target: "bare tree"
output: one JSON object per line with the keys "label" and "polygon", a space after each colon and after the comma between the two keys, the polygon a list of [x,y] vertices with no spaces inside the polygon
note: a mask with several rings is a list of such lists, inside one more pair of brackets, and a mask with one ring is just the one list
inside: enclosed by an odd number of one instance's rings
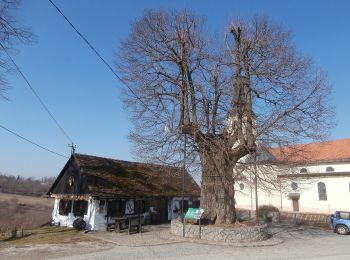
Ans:
{"label": "bare tree", "polygon": [[[188,136],[189,147],[187,157],[192,163],[199,159],[202,173],[201,191],[201,207],[206,208],[206,217],[216,223],[232,223],[236,221],[234,184],[240,173],[236,164],[246,156],[255,153],[257,143],[266,146],[291,144],[306,138],[320,138],[328,127],[329,107],[328,97],[330,88],[323,73],[314,68],[311,61],[299,55],[291,43],[290,34],[264,18],[255,18],[248,21],[238,20],[229,24],[224,42],[213,38],[204,28],[204,19],[186,10],[168,12],[150,10],[132,24],[130,36],[120,44],[117,67],[131,91],[126,91],[124,98],[126,106],[131,112],[135,128],[130,137],[136,145],[138,156],[146,160],[157,160],[174,164],[181,159],[181,150],[184,135]],[[167,123],[173,131],[165,132],[164,127]]]}
{"label": "bare tree", "polygon": [[29,29],[19,24],[13,14],[17,8],[19,4],[20,0],[0,0],[0,69],[0,98],[6,98],[6,92],[8,89],[8,84],[4,75],[7,72],[11,69],[11,65],[9,64],[8,59],[6,52],[14,51],[14,47],[18,42],[27,43],[31,40],[31,33]]}

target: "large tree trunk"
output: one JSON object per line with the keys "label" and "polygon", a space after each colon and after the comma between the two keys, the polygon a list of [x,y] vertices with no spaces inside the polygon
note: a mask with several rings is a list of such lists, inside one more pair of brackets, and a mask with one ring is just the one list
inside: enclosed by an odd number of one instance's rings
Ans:
{"label": "large tree trunk", "polygon": [[229,224],[234,223],[236,219],[234,193],[235,195],[234,184],[234,180],[232,176],[233,170],[232,162],[225,157],[225,149],[214,149],[211,146],[210,150],[201,151],[200,155],[202,163],[202,173],[201,196],[201,208],[205,208],[204,218],[216,224]]}

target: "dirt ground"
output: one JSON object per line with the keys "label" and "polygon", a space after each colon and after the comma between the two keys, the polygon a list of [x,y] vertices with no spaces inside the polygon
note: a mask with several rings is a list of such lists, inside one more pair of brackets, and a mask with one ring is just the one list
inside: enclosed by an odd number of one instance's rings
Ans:
{"label": "dirt ground", "polygon": [[66,256],[71,256],[95,252],[97,251],[110,249],[114,244],[101,240],[83,232],[61,227],[53,227],[47,226],[49,227],[37,228],[39,229],[26,230],[23,238],[7,239],[3,237],[0,237],[0,259],[48,259]]}
{"label": "dirt ground", "polygon": [[112,249],[113,245],[102,241],[96,241],[94,242],[90,241],[88,242],[78,242],[70,244],[49,244],[33,245],[29,245],[22,247],[12,247],[0,248],[0,259],[9,259],[13,260],[22,259],[34,259],[38,260],[47,259],[53,259],[63,257],[71,257],[93,253],[100,252],[106,250]]}
{"label": "dirt ground", "polygon": [[38,227],[50,221],[53,207],[54,200],[46,198],[2,193],[0,193],[0,233],[4,232],[8,229],[12,229],[17,228],[17,229],[26,228],[24,229]]}

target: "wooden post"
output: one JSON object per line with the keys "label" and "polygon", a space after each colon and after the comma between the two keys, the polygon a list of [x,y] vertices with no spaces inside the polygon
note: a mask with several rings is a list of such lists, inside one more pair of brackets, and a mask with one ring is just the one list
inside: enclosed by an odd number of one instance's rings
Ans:
{"label": "wooden post", "polygon": [[141,220],[141,215],[139,212],[139,230],[138,230],[140,234],[141,232],[141,227],[142,229]]}
{"label": "wooden post", "polygon": [[183,237],[185,237],[185,228],[186,230],[185,225],[185,216],[183,213]]}
{"label": "wooden post", "polygon": [[199,217],[199,239],[201,239],[201,220]]}
{"label": "wooden post", "polygon": [[128,230],[128,235],[130,235],[131,225],[131,219],[129,216],[128,221],[129,219]]}

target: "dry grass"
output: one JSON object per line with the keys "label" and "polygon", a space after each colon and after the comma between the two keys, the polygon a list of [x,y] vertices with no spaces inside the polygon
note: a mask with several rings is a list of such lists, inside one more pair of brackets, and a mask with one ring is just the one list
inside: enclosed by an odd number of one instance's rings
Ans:
{"label": "dry grass", "polygon": [[51,214],[53,207],[53,201],[46,198],[19,195],[0,193],[0,233],[5,231],[9,229],[15,229],[13,228],[22,229],[35,228],[47,223],[51,220]]}
{"label": "dry grass", "polygon": [[67,228],[50,226],[42,227],[42,228],[27,230],[24,231],[24,235],[22,238],[18,238],[6,239],[0,236],[0,247],[7,247],[11,246],[16,247],[21,247],[33,245],[56,244],[74,244],[80,242],[95,241],[95,239],[81,231],[75,231],[77,230]]}

